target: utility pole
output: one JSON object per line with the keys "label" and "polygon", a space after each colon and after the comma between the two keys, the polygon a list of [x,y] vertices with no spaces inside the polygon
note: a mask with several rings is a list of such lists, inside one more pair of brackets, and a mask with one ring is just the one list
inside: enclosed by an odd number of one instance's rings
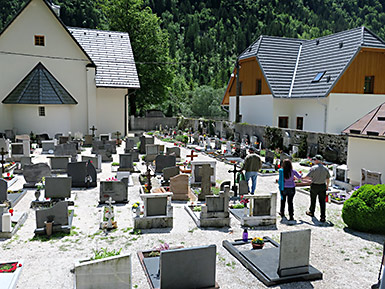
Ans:
{"label": "utility pole", "polygon": [[239,63],[239,59],[237,57],[236,66],[236,105],[235,118],[235,122],[238,123],[240,122],[240,100],[239,98],[240,94],[240,90],[239,73],[240,67]]}

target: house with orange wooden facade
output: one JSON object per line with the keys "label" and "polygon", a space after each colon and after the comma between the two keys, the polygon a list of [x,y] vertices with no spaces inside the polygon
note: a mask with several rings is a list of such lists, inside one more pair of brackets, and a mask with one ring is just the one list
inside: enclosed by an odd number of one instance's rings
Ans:
{"label": "house with orange wooden facade", "polygon": [[[318,132],[339,133],[349,125],[369,111],[385,101],[385,42],[365,27],[361,27],[310,40],[265,36],[261,36],[253,43],[238,57],[239,65],[239,110],[241,122],[252,124],[272,126]],[[230,121],[235,121],[236,117],[237,72],[235,67],[231,76],[222,102],[222,106],[228,107]]]}

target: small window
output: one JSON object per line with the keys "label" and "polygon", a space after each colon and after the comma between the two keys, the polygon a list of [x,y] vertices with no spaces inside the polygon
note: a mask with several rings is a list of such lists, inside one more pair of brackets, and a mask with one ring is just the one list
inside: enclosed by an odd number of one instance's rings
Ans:
{"label": "small window", "polygon": [[260,95],[261,94],[262,86],[262,81],[261,79],[257,79],[256,82],[256,95]]}
{"label": "small window", "polygon": [[38,113],[40,117],[44,117],[45,115],[45,107],[39,107],[38,109]]}
{"label": "small window", "polygon": [[365,80],[364,91],[365,94],[373,94],[374,92],[374,76],[365,76]]}
{"label": "small window", "polygon": [[44,36],[40,35],[35,35],[34,40],[35,38],[35,46],[45,46],[45,40]]}
{"label": "small window", "polygon": [[296,129],[299,130],[303,130],[303,117],[297,117],[296,122]]}
{"label": "small window", "polygon": [[278,119],[278,127],[281,128],[288,128],[288,117],[286,117],[280,116]]}
{"label": "small window", "polygon": [[312,82],[319,82],[325,74],[327,72],[325,71],[321,72],[317,73],[317,74],[314,78]]}

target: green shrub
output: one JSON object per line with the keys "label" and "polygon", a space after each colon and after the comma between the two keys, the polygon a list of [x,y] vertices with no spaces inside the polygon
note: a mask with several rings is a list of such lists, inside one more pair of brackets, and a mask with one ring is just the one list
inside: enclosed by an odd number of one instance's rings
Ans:
{"label": "green shrub", "polygon": [[385,233],[385,185],[364,185],[352,194],[352,195],[344,204],[342,212],[342,217],[345,223],[351,228],[359,231],[379,233]]}
{"label": "green shrub", "polygon": [[186,135],[177,135],[175,139],[178,141],[182,142],[186,144],[187,144],[188,140],[188,136]]}

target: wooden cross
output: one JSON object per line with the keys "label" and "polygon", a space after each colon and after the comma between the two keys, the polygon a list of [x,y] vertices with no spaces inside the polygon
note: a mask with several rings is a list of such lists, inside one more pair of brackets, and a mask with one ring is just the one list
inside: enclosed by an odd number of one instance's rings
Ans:
{"label": "wooden cross", "polygon": [[116,144],[117,142],[117,144],[119,147],[121,142],[120,141],[120,137],[122,134],[118,131],[116,132],[115,132],[117,139]]}
{"label": "wooden cross", "polygon": [[2,156],[2,160],[0,162],[2,165],[2,174],[4,174],[5,170],[5,155],[9,153],[5,151],[4,148],[1,148],[1,150],[0,155]]}
{"label": "wooden cross", "polygon": [[191,159],[192,162],[194,158],[194,157],[198,157],[198,155],[194,155],[194,150],[191,150],[191,154],[190,155],[186,155],[186,157],[190,157]]}
{"label": "wooden cross", "polygon": [[198,197],[198,200],[201,201],[205,201],[205,197],[211,193],[211,175],[215,174],[214,173],[214,169],[213,169],[210,164],[203,164],[200,169],[199,172],[199,176],[201,176],[201,191]]}
{"label": "wooden cross", "polygon": [[228,173],[233,173],[234,175],[234,183],[232,187],[232,189],[234,192],[234,197],[237,197],[237,193],[236,178],[236,174],[240,172],[242,172],[242,170],[241,169],[237,170],[237,165],[238,164],[234,163],[234,168],[233,170],[229,170]]}
{"label": "wooden cross", "polygon": [[95,137],[95,131],[98,129],[94,127],[96,126],[93,125],[92,128],[89,129],[92,131],[92,137]]}
{"label": "wooden cross", "polygon": [[148,187],[148,191],[150,192],[152,188],[151,179],[153,177],[155,177],[155,175],[151,174],[151,171],[149,167],[149,162],[146,162],[147,172],[146,170],[146,175]]}

